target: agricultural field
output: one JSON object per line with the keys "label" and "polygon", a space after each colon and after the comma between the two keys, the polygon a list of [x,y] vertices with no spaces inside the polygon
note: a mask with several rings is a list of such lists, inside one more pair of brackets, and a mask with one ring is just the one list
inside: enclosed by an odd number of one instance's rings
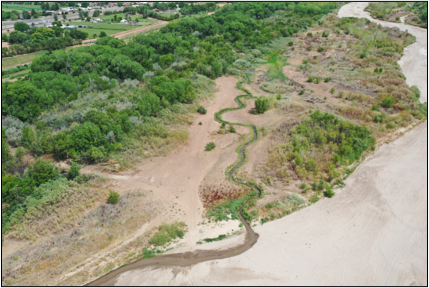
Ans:
{"label": "agricultural field", "polygon": [[32,53],[21,55],[16,56],[2,59],[2,70],[13,67],[19,65],[21,65],[32,62],[35,59],[44,55],[49,51],[45,50],[41,50],[43,51],[39,51]]}
{"label": "agricultural field", "polygon": [[[401,24],[379,25],[366,19],[338,15],[361,15],[367,3],[307,2],[236,2],[217,9],[215,14],[181,18],[172,22],[145,20],[145,26],[75,22],[69,24],[94,26],[78,30],[97,36],[102,32],[109,34],[86,46],[57,49],[26,62],[17,55],[5,65],[33,62],[3,74],[2,94],[2,285],[154,285],[185,285],[208,282],[225,285],[268,284],[310,285],[316,282],[328,285],[378,284],[401,285],[407,284],[425,285],[424,245],[413,245],[425,239],[424,205],[416,205],[415,214],[409,212],[414,200],[425,204],[424,176],[393,188],[388,183],[405,173],[423,173],[427,163],[416,158],[427,140],[421,132],[427,125],[427,89],[411,66],[419,70],[422,60],[417,52],[428,40],[421,28]],[[375,277],[379,270],[399,276],[408,271],[401,266],[393,270],[381,260],[368,269],[367,262],[378,257],[393,259],[397,255],[408,266],[418,266],[411,280],[405,277]],[[311,262],[329,263],[327,278],[306,269]],[[222,271],[223,279],[212,279],[191,269],[203,271]],[[331,268],[340,262],[344,277],[337,278]],[[409,242],[402,236],[410,228],[418,240]],[[407,253],[395,253],[397,237]],[[355,271],[365,271],[372,276],[355,278]],[[370,247],[365,254],[354,238]],[[378,254],[385,245],[395,252]],[[359,254],[363,257],[350,264],[350,259]],[[341,249],[342,253],[326,253],[330,249]],[[408,216],[416,226],[405,225]],[[400,166],[404,160],[414,168]],[[406,148],[416,142],[416,151]],[[131,35],[133,27],[142,34]],[[119,32],[121,37],[108,37]]]}
{"label": "agricultural field", "polygon": [[9,5],[10,4],[3,4],[4,3],[3,1],[1,8],[2,6],[2,11],[9,12],[14,10],[19,11],[25,9],[30,11],[33,9],[37,11],[42,11],[43,9],[39,6],[41,5],[36,5],[18,4],[14,3]]}
{"label": "agricultural field", "polygon": [[69,25],[80,25],[91,26],[94,28],[79,28],[80,31],[88,33],[88,37],[92,38],[93,34],[97,34],[97,39],[100,32],[104,31],[107,35],[110,35],[124,31],[130,30],[139,27],[137,26],[125,25],[121,24],[117,24],[97,23],[75,22],[70,22]]}

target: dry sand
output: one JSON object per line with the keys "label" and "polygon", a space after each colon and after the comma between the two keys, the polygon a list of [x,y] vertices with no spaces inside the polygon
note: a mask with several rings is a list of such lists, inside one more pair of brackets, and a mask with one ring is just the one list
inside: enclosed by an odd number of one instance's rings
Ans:
{"label": "dry sand", "polygon": [[137,270],[126,272],[119,277],[115,285],[121,286],[128,285],[427,285],[427,140],[427,121],[398,140],[382,147],[356,170],[346,182],[346,187],[338,192],[334,198],[322,200],[318,203],[284,218],[254,228],[260,237],[254,247],[239,256],[223,260],[206,262],[189,267]]}
{"label": "dry sand", "polygon": [[[427,285],[427,121],[394,142],[383,146],[363,163],[358,168],[346,181],[346,186],[333,199],[324,199],[309,207],[284,218],[254,228],[260,237],[254,247],[238,256],[222,260],[206,262],[187,267],[135,270],[126,272],[119,276],[115,284],[119,286],[128,285]],[[398,23],[389,23],[373,20],[389,27],[398,27],[417,36],[417,43],[407,47],[400,63],[409,85],[417,85],[422,92],[421,101],[427,101],[427,60],[424,54],[427,49],[427,41],[426,30]],[[342,8],[339,13],[340,17],[369,17],[363,10],[367,3],[350,3]]]}

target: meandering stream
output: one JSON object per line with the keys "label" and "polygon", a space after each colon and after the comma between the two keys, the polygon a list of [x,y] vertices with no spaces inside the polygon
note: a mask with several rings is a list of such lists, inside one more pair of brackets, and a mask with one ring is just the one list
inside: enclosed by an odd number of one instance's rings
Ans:
{"label": "meandering stream", "polygon": [[[196,250],[198,251],[163,255],[158,255],[151,258],[146,258],[138,260],[126,266],[119,268],[96,280],[87,284],[87,286],[110,286],[114,284],[114,280],[121,274],[128,271],[148,267],[158,268],[176,266],[186,266],[212,260],[223,259],[242,254],[253,246],[259,237],[245,220],[241,214],[241,210],[246,204],[236,211],[246,230],[246,235],[245,242],[238,246],[223,250]],[[405,48],[404,55],[399,62],[410,86],[415,85],[420,89],[421,93],[420,102],[427,102],[427,30],[400,23],[393,23],[376,20],[371,18],[368,13],[363,11],[368,4],[364,2],[346,4],[342,7],[337,15],[340,17],[354,17],[367,18],[385,27],[397,27],[403,31],[407,30],[417,38],[417,42]],[[253,139],[242,145],[239,151],[239,159],[228,172],[229,180],[235,184],[245,185],[258,191],[258,198],[262,195],[258,187],[250,184],[241,182],[235,179],[234,174],[240,167],[245,160],[245,152],[246,148],[258,139],[258,129],[253,125],[248,125],[237,123],[230,123],[222,120],[221,115],[229,111],[243,109],[246,105],[239,100],[242,98],[253,98],[251,94],[238,96],[235,99],[239,107],[223,109],[214,116],[216,121],[222,123],[238,125],[249,127],[253,132]],[[247,83],[249,80],[246,71],[245,75]],[[240,84],[237,88],[242,88]]]}
{"label": "meandering stream", "polygon": [[[243,207],[254,198],[250,198],[237,210],[237,214],[244,226],[246,231],[245,240],[243,244],[224,250],[197,250],[193,252],[189,252],[163,255],[159,255],[149,258],[140,259],[132,263],[117,269],[85,285],[87,286],[112,286],[111,281],[121,274],[127,271],[149,267],[158,268],[168,266],[186,266],[212,260],[223,259],[239,255],[251,248],[256,242],[259,236],[253,230],[241,214]],[[239,151],[239,159],[229,171],[228,178],[232,183],[246,186],[258,192],[256,197],[261,198],[261,190],[255,185],[235,179],[234,174],[245,161],[245,152],[246,148],[258,139],[258,130],[255,125],[247,125],[239,123],[231,123],[222,119],[221,114],[231,111],[243,109],[247,105],[241,101],[240,98],[253,98],[251,94],[246,92],[247,95],[236,96],[235,101],[239,106],[235,108],[227,108],[222,110],[215,114],[215,120],[220,123],[231,124],[249,127],[253,133],[253,138],[242,145]],[[249,83],[247,75],[250,72],[245,72],[246,82]],[[241,88],[241,82],[237,88]]]}

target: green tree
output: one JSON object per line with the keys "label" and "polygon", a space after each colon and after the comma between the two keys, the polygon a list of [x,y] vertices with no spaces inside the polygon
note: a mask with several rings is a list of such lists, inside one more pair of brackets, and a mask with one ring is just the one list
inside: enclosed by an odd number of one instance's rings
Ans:
{"label": "green tree", "polygon": [[22,32],[28,31],[30,29],[29,25],[23,22],[15,22],[14,27],[15,30]]}
{"label": "green tree", "polygon": [[100,38],[105,37],[107,36],[106,32],[102,31],[101,31],[99,35]]}
{"label": "green tree", "polygon": [[153,93],[148,93],[150,94],[145,94],[141,99],[141,100],[138,105],[138,109],[140,113],[140,115],[145,116],[156,116],[157,114],[161,109],[161,101],[159,97]]}
{"label": "green tree", "polygon": [[2,83],[2,113],[7,115],[8,114],[16,117],[23,121],[31,121],[36,119],[40,114],[43,108],[52,103],[51,99],[47,97],[43,90],[36,89],[35,87],[28,82],[17,81],[12,83]]}
{"label": "green tree", "polygon": [[72,162],[69,171],[67,173],[67,179],[69,180],[73,180],[80,175],[80,171],[81,167],[75,162]]}
{"label": "green tree", "polygon": [[25,147],[29,149],[35,144],[36,140],[35,134],[31,128],[32,127],[27,126],[23,128],[21,136],[21,144]]}
{"label": "green tree", "polygon": [[74,147],[77,151],[86,151],[92,146],[96,147],[100,146],[104,144],[104,139],[102,134],[98,126],[93,123],[89,122],[85,122],[83,125],[77,126],[71,135],[71,139],[75,142]]}
{"label": "green tree", "polygon": [[28,171],[26,177],[28,179],[37,187],[46,182],[52,180],[56,179],[57,175],[59,174],[58,170],[55,166],[55,165],[47,161],[38,158],[33,165],[34,166],[28,166]]}
{"label": "green tree", "polygon": [[4,33],[3,32],[1,38],[3,42],[8,42],[9,41],[9,37],[8,34]]}
{"label": "green tree", "polygon": [[264,96],[262,96],[255,100],[255,106],[256,112],[257,114],[261,114],[268,110],[267,98]]}

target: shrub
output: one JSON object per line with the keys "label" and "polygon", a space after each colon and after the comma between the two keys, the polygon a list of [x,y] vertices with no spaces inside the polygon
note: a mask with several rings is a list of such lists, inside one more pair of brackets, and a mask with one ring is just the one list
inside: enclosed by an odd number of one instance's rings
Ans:
{"label": "shrub", "polygon": [[324,50],[324,48],[322,47],[318,47],[317,51],[319,52],[323,52]]}
{"label": "shrub", "polygon": [[328,186],[324,192],[324,194],[325,196],[330,198],[334,196],[335,194],[330,186]]}
{"label": "shrub", "polygon": [[203,106],[199,106],[197,110],[198,113],[202,114],[206,114],[207,112],[207,111]]}
{"label": "shrub", "polygon": [[276,98],[277,100],[281,100],[281,95],[279,94],[277,94]]}
{"label": "shrub", "polygon": [[205,151],[213,151],[211,150],[215,149],[216,146],[214,142],[210,142],[206,144]]}
{"label": "shrub", "polygon": [[236,132],[235,128],[231,125],[229,128],[229,131],[232,133],[236,133]]}
{"label": "shrub", "polygon": [[330,82],[331,78],[332,77],[326,77],[324,81],[325,82],[327,83]]}
{"label": "shrub", "polygon": [[75,162],[72,162],[71,166],[68,172],[67,173],[67,179],[69,180],[73,180],[80,175],[80,171],[81,167]]}
{"label": "shrub", "polygon": [[262,96],[255,100],[255,106],[256,112],[257,114],[261,114],[268,110],[267,98],[264,96]]}
{"label": "shrub", "polygon": [[331,94],[334,94],[335,92],[335,88],[331,88],[331,91],[330,89]]}
{"label": "shrub", "polygon": [[338,93],[338,97],[341,98],[344,96],[344,93],[345,92],[341,91]]}
{"label": "shrub", "polygon": [[307,82],[312,83],[314,81],[314,77],[313,76],[309,76]]}
{"label": "shrub", "polygon": [[296,206],[299,206],[304,204],[305,202],[305,200],[297,195],[298,194],[292,193],[288,196],[288,200]]}
{"label": "shrub", "polygon": [[198,125],[202,125],[202,121],[201,123],[200,121]]}
{"label": "shrub", "polygon": [[379,71],[378,67],[377,66],[374,70],[374,73],[378,73]]}
{"label": "shrub", "polygon": [[109,203],[113,204],[114,205],[118,203],[120,198],[120,197],[119,193],[118,193],[114,191],[109,191],[108,202]]}
{"label": "shrub", "polygon": [[292,42],[291,40],[289,43],[288,41],[288,46],[293,46],[294,44],[293,40]]}
{"label": "shrub", "polygon": [[309,51],[312,51],[312,46],[311,45],[306,48],[308,52]]}
{"label": "shrub", "polygon": [[387,108],[391,108],[393,107],[393,103],[394,101],[391,95],[386,96],[381,102],[380,105],[383,107]]}
{"label": "shrub", "polygon": [[322,35],[322,37],[328,37],[330,33],[329,31],[324,31]]}
{"label": "shrub", "polygon": [[319,84],[321,81],[321,77],[315,77],[314,79],[314,83],[317,84]]}
{"label": "shrub", "polygon": [[299,95],[303,95],[305,92],[306,91],[302,90],[299,92]]}
{"label": "shrub", "polygon": [[310,31],[308,34],[307,32],[307,36],[312,37],[313,37],[313,35]]}

